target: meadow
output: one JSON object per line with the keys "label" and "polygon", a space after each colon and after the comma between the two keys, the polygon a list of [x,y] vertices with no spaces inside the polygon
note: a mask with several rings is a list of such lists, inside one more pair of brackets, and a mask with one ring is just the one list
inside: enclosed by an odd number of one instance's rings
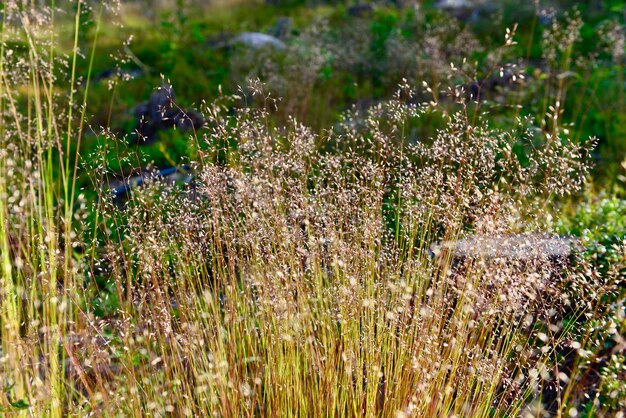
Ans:
{"label": "meadow", "polygon": [[626,3],[622,1],[397,0],[364,2],[309,0],[6,0],[0,6],[0,411],[5,416],[202,417],[625,417],[626,405],[626,106],[625,94]]}

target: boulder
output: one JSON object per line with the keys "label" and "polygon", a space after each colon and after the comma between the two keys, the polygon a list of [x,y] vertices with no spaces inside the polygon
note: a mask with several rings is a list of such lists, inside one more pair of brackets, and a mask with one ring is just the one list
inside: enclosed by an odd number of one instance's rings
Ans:
{"label": "boulder", "polygon": [[135,107],[134,114],[137,119],[134,135],[131,135],[131,143],[146,145],[153,143],[158,137],[159,131],[176,128],[182,131],[187,131],[200,129],[204,124],[204,120],[202,116],[198,111],[191,109],[186,110],[176,105],[174,92],[172,86],[165,84],[153,92],[149,100]]}
{"label": "boulder", "polygon": [[[90,81],[91,84],[100,83],[106,81],[117,79],[124,80],[129,80],[139,78],[145,75],[145,71],[142,69],[124,69],[117,67],[111,67],[113,68],[108,68],[98,73],[92,74]],[[81,83],[82,87],[85,87],[87,82],[86,78],[84,78]]]}
{"label": "boulder", "polygon": [[166,167],[155,169],[142,169],[132,175],[122,178],[107,181],[104,187],[110,194],[115,204],[122,207],[130,195],[131,191],[151,181],[156,181],[166,186],[170,187],[177,184],[182,185],[192,184],[193,178],[191,167],[187,165],[177,167]]}
{"label": "boulder", "polygon": [[487,0],[439,0],[435,6],[439,9],[448,13],[460,20],[465,21],[478,21],[481,15],[492,11],[494,4]]}
{"label": "boulder", "polygon": [[374,10],[373,6],[368,3],[358,3],[349,7],[346,12],[348,16],[355,17],[360,17],[365,16],[371,14]]}
{"label": "boulder", "polygon": [[512,234],[498,237],[478,236],[471,236],[467,238],[453,241],[445,241],[431,245],[431,250],[434,256],[440,256],[447,253],[451,253],[454,260],[473,259],[482,259],[487,260],[498,259],[521,260],[531,260],[547,258],[553,260],[564,260],[580,247],[578,239],[568,236],[561,236],[546,234]]}
{"label": "boulder", "polygon": [[284,42],[274,36],[258,32],[244,32],[234,37],[231,41],[231,45],[243,45],[253,49],[272,48],[282,50],[286,48],[286,46]]}
{"label": "boulder", "polygon": [[467,98],[473,101],[480,101],[484,99],[486,94],[491,94],[506,90],[507,89],[513,89],[520,86],[522,83],[522,79],[514,71],[509,68],[505,68],[492,74],[488,77],[478,81],[471,82],[465,86],[465,91]]}
{"label": "boulder", "polygon": [[289,17],[278,17],[274,26],[268,30],[268,34],[279,40],[285,39],[291,34],[293,23],[292,19]]}

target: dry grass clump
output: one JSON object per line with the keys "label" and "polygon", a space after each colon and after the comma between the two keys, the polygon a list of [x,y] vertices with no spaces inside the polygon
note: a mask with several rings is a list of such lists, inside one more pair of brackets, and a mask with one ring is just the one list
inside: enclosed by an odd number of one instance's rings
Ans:
{"label": "dry grass clump", "polygon": [[[433,258],[428,250],[433,240],[463,236],[468,230],[480,234],[500,234],[535,228],[543,223],[522,223],[531,213],[537,216],[552,194],[570,192],[581,185],[574,173],[587,170],[581,158],[587,149],[565,140],[546,140],[525,166],[511,150],[512,143],[529,139],[527,131],[496,132],[481,123],[471,124],[463,112],[450,116],[436,138],[411,145],[401,132],[411,119],[435,110],[428,106],[414,106],[399,98],[369,111],[361,132],[347,121],[341,132],[318,137],[296,122],[279,129],[269,128],[263,111],[242,110],[234,117],[222,116],[217,106],[205,112],[212,117],[196,186],[188,191],[158,192],[159,205],[154,205],[157,187],[137,191],[129,205],[123,240],[118,244],[111,242],[110,269],[120,308],[110,344],[122,354],[108,367],[116,367],[112,377],[93,382],[90,391],[102,394],[96,408],[128,408],[141,416],[152,408],[224,415],[278,415],[292,410],[315,415],[381,415],[475,416],[519,414],[526,402],[541,394],[542,382],[550,377],[554,350],[567,332],[554,325],[549,338],[533,330],[551,326],[566,310],[578,312],[585,307],[571,306],[568,286],[578,279],[547,256],[526,260],[480,260],[458,267],[450,256]],[[135,404],[118,404],[118,388],[127,386],[131,373]],[[237,138],[237,149],[229,149],[219,165],[210,159],[229,138]],[[177,402],[166,405],[162,390]],[[563,170],[543,170],[555,163]]]}
{"label": "dry grass clump", "polygon": [[[516,416],[537,407],[568,411],[579,401],[558,382],[572,381],[558,361],[563,345],[587,351],[586,338],[574,345],[569,318],[595,314],[602,296],[619,278],[596,279],[585,264],[576,268],[543,255],[523,260],[478,258],[459,263],[450,252],[433,257],[429,247],[434,240],[453,240],[467,235],[492,236],[550,229],[547,208],[556,196],[577,191],[588,168],[584,160],[592,144],[572,142],[560,131],[542,132],[528,119],[507,131],[493,129],[461,101],[452,114],[432,102],[415,106],[414,93],[407,85],[391,100],[373,107],[357,121],[349,114],[337,129],[318,135],[292,119],[284,127],[272,127],[265,110],[240,109],[232,116],[220,102],[204,108],[208,129],[195,139],[201,151],[194,185],[186,189],[167,187],[156,180],[134,192],[122,213],[105,193],[89,208],[76,188],[83,117],[72,93],[66,113],[59,110],[51,69],[39,66],[36,46],[31,47],[19,85],[4,68],[10,55],[5,48],[0,56],[0,100],[5,158],[0,159],[0,253],[2,260],[2,291],[0,301],[1,374],[5,380],[0,402],[3,411],[27,410],[31,415],[186,416]],[[444,126],[431,138],[415,138],[412,123],[427,115],[440,117]],[[512,147],[529,144],[527,158],[522,161]],[[94,299],[107,302],[108,310],[100,314]],[[29,11],[14,9],[16,19],[25,19]],[[15,104],[18,98],[27,102],[25,114]],[[253,93],[269,103],[258,86]]]}

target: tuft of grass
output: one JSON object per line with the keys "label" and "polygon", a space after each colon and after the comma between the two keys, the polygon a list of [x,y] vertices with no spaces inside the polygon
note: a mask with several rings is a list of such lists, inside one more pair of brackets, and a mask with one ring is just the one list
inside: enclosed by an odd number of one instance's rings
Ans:
{"label": "tuft of grass", "polygon": [[[267,69],[274,85],[293,93],[281,118],[274,118],[278,104],[262,82],[253,79],[238,97],[223,97],[202,105],[207,128],[187,138],[196,158],[191,164],[195,181],[181,188],[159,178],[147,179],[122,206],[100,185],[109,177],[111,157],[119,170],[133,157],[116,152],[114,135],[105,126],[98,134],[99,149],[87,155],[81,145],[87,130],[90,78],[98,51],[98,35],[107,4],[91,6],[80,0],[74,6],[72,55],[57,56],[57,10],[10,0],[3,5],[0,38],[0,339],[1,411],[34,416],[96,415],[109,416],[465,416],[480,417],[578,413],[578,408],[602,411],[603,405],[584,404],[583,383],[599,341],[599,337],[624,331],[604,313],[623,321],[624,242],[614,243],[610,269],[576,257],[555,259],[542,253],[526,259],[460,257],[451,251],[432,252],[431,243],[473,237],[530,236],[553,229],[552,210],[560,198],[579,192],[590,169],[587,159],[596,142],[579,140],[563,124],[560,105],[567,91],[563,78],[547,85],[539,103],[541,118],[520,117],[513,123],[495,126],[458,86],[442,93],[445,79],[467,69],[446,65],[446,77],[437,78],[444,59],[435,60],[447,34],[430,30],[428,58],[420,58],[413,82],[424,81],[419,90],[405,80],[396,92],[366,108],[343,113],[334,127],[320,133],[298,121],[316,101],[312,85],[326,68],[326,39],[318,43],[318,26],[302,34],[282,64],[293,74]],[[411,46],[387,26],[396,17],[382,13],[373,28],[376,51],[393,42],[400,51]],[[335,68],[357,68],[371,52],[366,41],[359,52],[334,43]],[[620,356],[601,369],[606,378],[589,393],[619,394]],[[576,37],[573,33],[556,51],[567,71]],[[81,45],[84,10],[94,16],[89,47]],[[495,51],[493,72],[515,41],[508,30],[504,47]],[[88,71],[84,89],[79,89],[78,69],[84,55]],[[79,188],[91,177],[97,198]],[[473,39],[465,32],[454,47]],[[166,159],[172,159],[173,150],[163,150]],[[25,47],[10,47],[18,39]]]}

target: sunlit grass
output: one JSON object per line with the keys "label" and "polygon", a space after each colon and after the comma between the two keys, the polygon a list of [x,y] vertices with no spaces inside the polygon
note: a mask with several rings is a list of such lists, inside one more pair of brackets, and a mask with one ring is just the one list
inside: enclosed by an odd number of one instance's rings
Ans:
{"label": "sunlit grass", "polygon": [[[561,126],[557,108],[548,128],[540,130],[532,119],[517,120],[505,129],[495,129],[460,95],[443,104],[426,83],[425,90],[432,95],[421,104],[416,88],[404,84],[393,97],[360,113],[347,113],[333,129],[317,134],[290,118],[284,127],[269,121],[274,102],[258,81],[248,85],[250,97],[265,107],[237,107],[228,96],[203,106],[207,128],[190,136],[196,153],[193,185],[179,189],[156,179],[133,191],[122,207],[100,186],[109,171],[107,146],[118,140],[109,132],[92,130],[104,146],[85,156],[80,144],[87,131],[89,83],[78,86],[77,62],[85,60],[90,75],[105,9],[94,7],[93,42],[87,51],[79,51],[82,1],[77,2],[69,57],[56,47],[62,34],[51,11],[10,2],[4,6],[0,53],[0,268],[2,280],[0,303],[0,373],[3,377],[0,411],[32,416],[96,415],[101,416],[413,416],[452,417],[535,416],[546,406],[563,415],[579,407],[574,384],[579,363],[591,356],[593,328],[576,329],[579,319],[600,320],[604,297],[616,292],[623,263],[601,274],[594,264],[576,257],[558,259],[540,254],[530,259],[480,258],[462,260],[452,251],[432,252],[432,242],[475,236],[499,237],[511,234],[551,231],[554,199],[580,191],[589,167],[586,160],[594,142],[571,142]],[[444,122],[431,138],[413,142],[408,134],[411,125],[433,114]],[[79,175],[92,178],[99,198],[88,200],[79,188]],[[7,39],[27,40],[25,51],[7,51]],[[512,148],[520,143],[530,149],[523,163]],[[575,367],[562,363],[562,356],[575,356]],[[230,4],[218,2],[211,6],[226,13]],[[551,385],[558,387],[551,399],[544,399]]]}

